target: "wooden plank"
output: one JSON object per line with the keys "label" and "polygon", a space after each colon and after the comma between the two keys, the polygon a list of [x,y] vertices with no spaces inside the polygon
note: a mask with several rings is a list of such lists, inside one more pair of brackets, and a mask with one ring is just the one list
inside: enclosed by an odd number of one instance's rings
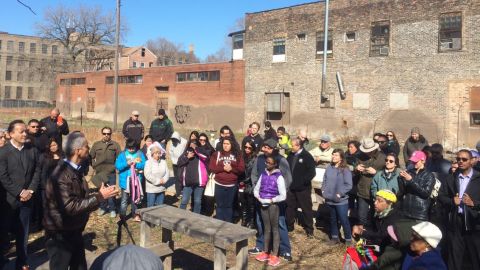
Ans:
{"label": "wooden plank", "polygon": [[159,208],[155,208],[148,211],[143,211],[142,219],[152,223],[174,231],[179,232],[217,246],[223,247],[251,237],[255,235],[255,231],[244,227],[215,219],[169,206],[164,206]]}
{"label": "wooden plank", "polygon": [[161,243],[153,246],[149,246],[148,249],[153,252],[153,253],[159,257],[169,256],[173,254],[173,250],[169,247],[167,243]]}
{"label": "wooden plank", "polygon": [[236,262],[235,269],[238,270],[247,270],[248,268],[248,240],[246,239],[236,243]]}
{"label": "wooden plank", "polygon": [[142,247],[146,247],[150,244],[148,244],[150,238],[151,232],[151,225],[146,221],[142,220],[140,226],[140,241],[139,245]]}
{"label": "wooden plank", "polygon": [[218,247],[215,247],[214,254],[214,270],[226,270],[226,249]]}

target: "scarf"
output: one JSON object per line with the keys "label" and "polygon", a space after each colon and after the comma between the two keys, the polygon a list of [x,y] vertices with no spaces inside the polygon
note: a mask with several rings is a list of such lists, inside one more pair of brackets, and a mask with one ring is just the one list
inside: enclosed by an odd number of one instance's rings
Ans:
{"label": "scarf", "polygon": [[377,218],[381,219],[386,217],[391,212],[392,208],[390,205],[389,207],[382,211],[383,212],[378,213],[376,212],[374,216]]}
{"label": "scarf", "polygon": [[138,204],[141,200],[143,196],[143,191],[141,185],[140,180],[135,170],[135,164],[130,165],[130,172],[131,174],[129,178],[130,181],[129,186],[131,186],[130,191],[131,195],[131,199],[133,203]]}

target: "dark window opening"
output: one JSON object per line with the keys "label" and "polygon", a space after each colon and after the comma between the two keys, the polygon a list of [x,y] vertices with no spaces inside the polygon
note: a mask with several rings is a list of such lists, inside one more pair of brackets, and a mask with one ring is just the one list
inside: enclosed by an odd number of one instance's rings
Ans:
{"label": "dark window opening", "polygon": [[390,21],[382,21],[380,22],[373,22],[371,26],[371,33],[370,52],[370,56],[389,56],[389,51]]}
{"label": "dark window opening", "polygon": [[182,82],[207,81],[219,81],[220,79],[220,71],[202,71],[200,72],[189,72],[177,73],[176,76],[176,81],[178,82]]}
{"label": "dark window opening", "polygon": [[300,33],[296,35],[297,39],[302,41],[306,40],[306,34],[304,33]]}
{"label": "dark window opening", "polygon": [[[118,83],[121,84],[139,84],[143,83],[143,76],[141,75],[129,75],[127,76],[119,76],[118,79]],[[114,76],[107,76],[106,79],[106,84],[114,84]]]}
{"label": "dark window opening", "polygon": [[458,51],[462,49],[462,16],[460,12],[455,13],[449,13],[441,15],[439,21],[439,52],[452,51]]}
{"label": "dark window opening", "polygon": [[285,53],[285,38],[278,38],[273,40],[273,55],[284,55]]}
{"label": "dark window opening", "polygon": [[[323,58],[324,50],[324,43],[325,39],[324,35],[324,31],[319,31],[318,33],[317,31],[316,46],[316,59]],[[327,49],[327,56],[332,58],[333,54],[333,47],[332,30],[328,30]]]}
{"label": "dark window opening", "polygon": [[355,41],[356,39],[356,32],[346,32],[346,41]]}

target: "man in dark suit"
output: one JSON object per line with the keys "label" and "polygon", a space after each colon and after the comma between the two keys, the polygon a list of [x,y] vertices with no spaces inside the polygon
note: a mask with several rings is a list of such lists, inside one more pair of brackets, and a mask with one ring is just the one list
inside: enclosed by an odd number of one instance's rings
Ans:
{"label": "man in dark suit", "polygon": [[287,199],[286,201],[287,205],[286,216],[288,229],[293,231],[297,210],[297,208],[301,208],[304,219],[304,228],[308,237],[313,237],[313,216],[311,192],[312,188],[311,181],[314,177],[316,173],[315,170],[316,165],[313,156],[307,151],[303,149],[303,141],[298,138],[292,139],[292,148],[290,153],[287,158],[292,174],[292,183],[287,191]]}
{"label": "man in dark suit", "polygon": [[472,155],[469,150],[460,150],[457,154],[456,160],[458,164],[458,168],[454,175],[450,176],[441,188],[438,199],[448,213],[447,237],[446,239],[447,261],[448,269],[456,270],[465,269],[476,269],[480,263],[480,173],[473,169]]}
{"label": "man in dark suit", "polygon": [[16,239],[16,251],[17,255],[16,264],[16,269],[29,269],[27,262],[27,249],[30,217],[32,205],[32,196],[38,187],[40,174],[40,167],[38,163],[38,150],[30,144],[25,144],[27,136],[25,123],[20,120],[13,120],[8,127],[8,132],[11,138],[9,143],[0,149],[0,194],[5,197],[2,210],[2,218],[3,228],[11,229],[15,235]]}
{"label": "man in dark suit", "polygon": [[44,133],[50,138],[54,138],[57,143],[61,146],[62,144],[62,135],[67,135],[69,132],[69,127],[67,121],[61,116],[58,108],[53,108],[50,113],[50,116],[42,119],[41,121],[41,127]]}

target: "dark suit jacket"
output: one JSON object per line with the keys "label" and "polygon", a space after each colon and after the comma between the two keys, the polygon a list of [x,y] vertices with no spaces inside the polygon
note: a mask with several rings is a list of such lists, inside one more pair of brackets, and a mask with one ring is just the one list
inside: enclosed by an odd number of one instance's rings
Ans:
{"label": "dark suit jacket", "polygon": [[[19,196],[22,190],[25,189],[36,191],[39,185],[40,174],[41,172],[41,167],[39,163],[39,157],[38,150],[30,144],[25,144],[25,145],[21,152],[9,143],[7,143],[4,147],[0,148],[0,196],[7,200],[6,201],[14,209],[20,206]],[[23,163],[21,157],[22,153],[24,156]]]}
{"label": "dark suit jacket", "polygon": [[311,189],[311,180],[315,177],[316,173],[315,169],[316,165],[314,159],[310,153],[304,149],[303,149],[301,153],[296,158],[294,152],[290,153],[287,158],[290,168],[292,172],[292,183],[290,186],[290,191],[302,191],[306,189]]}
{"label": "dark suit jacket", "polygon": [[459,180],[458,178],[459,172],[457,172],[453,175],[449,175],[444,184],[442,183],[438,199],[444,208],[444,210],[448,212],[448,228],[452,230],[462,230],[461,226],[465,226],[463,229],[468,231],[473,230],[480,231],[480,173],[474,170],[470,181],[466,188],[465,193],[469,194],[474,203],[474,207],[464,206],[464,213],[459,216],[464,220],[463,224],[459,223],[458,215],[458,207],[454,203],[453,198],[459,191]]}

